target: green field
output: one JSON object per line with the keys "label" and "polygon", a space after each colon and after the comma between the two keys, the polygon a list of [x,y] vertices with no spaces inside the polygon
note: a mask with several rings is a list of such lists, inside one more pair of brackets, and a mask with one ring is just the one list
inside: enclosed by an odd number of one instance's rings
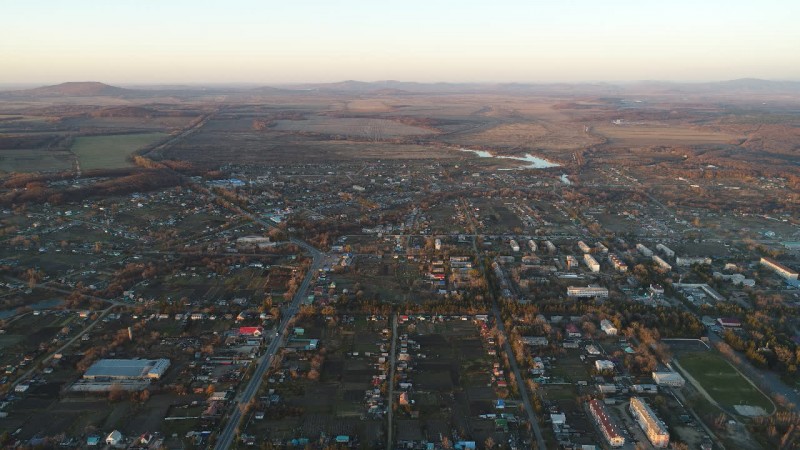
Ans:
{"label": "green field", "polygon": [[753,406],[760,406],[768,412],[773,410],[773,404],[752,385],[719,354],[708,352],[690,352],[680,355],[677,362],[696,379],[715,401],[724,407],[731,408],[735,405],[743,404]]}
{"label": "green field", "polygon": [[165,137],[166,133],[145,133],[141,134],[131,134],[100,136],[78,137],[72,147],[72,151],[77,155],[82,170],[126,167],[132,165],[127,159],[131,153]]}

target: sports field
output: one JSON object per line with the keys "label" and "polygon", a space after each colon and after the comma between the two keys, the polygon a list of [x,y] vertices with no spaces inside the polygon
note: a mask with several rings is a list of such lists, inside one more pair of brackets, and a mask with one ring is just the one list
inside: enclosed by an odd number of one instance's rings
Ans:
{"label": "sports field", "polygon": [[733,409],[735,405],[745,405],[762,407],[767,413],[773,410],[773,404],[752,385],[720,355],[710,352],[689,352],[680,354],[678,360],[679,364],[694,378],[698,381],[711,397],[724,407]]}

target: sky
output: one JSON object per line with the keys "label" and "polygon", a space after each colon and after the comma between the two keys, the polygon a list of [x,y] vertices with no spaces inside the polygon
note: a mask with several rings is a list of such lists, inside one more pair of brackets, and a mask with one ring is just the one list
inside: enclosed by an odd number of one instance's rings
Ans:
{"label": "sky", "polygon": [[427,82],[563,82],[656,80],[673,81],[714,81],[749,77],[779,80],[800,80],[800,1],[794,0],[669,0],[562,0],[494,1],[403,0],[249,1],[239,0],[0,0],[0,83],[58,83],[66,81],[100,81],[113,84],[189,84],[238,83],[275,84],[314,82],[397,80]]}

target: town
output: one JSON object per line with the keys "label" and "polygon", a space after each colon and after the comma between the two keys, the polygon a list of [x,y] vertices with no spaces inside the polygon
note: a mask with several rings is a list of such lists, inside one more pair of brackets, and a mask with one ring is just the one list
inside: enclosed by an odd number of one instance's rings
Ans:
{"label": "town", "polygon": [[[722,128],[737,109],[714,111],[722,119],[693,130],[687,118],[661,119],[662,105],[634,107],[625,99],[575,106],[573,98],[497,98],[495,94],[442,94],[442,104],[377,92],[281,93],[260,103],[231,96],[224,108],[208,103],[107,107],[86,96],[81,111],[43,121],[38,100],[12,98],[4,102],[0,130],[4,171],[0,196],[0,367],[4,367],[0,401],[0,445],[21,448],[372,448],[397,449],[789,448],[799,439],[800,219],[797,214],[799,175],[781,165],[734,162],[706,153],[709,142],[727,148],[739,128]],[[150,141],[113,160],[78,151],[74,163],[50,147],[86,145],[78,139],[127,139],[145,130]],[[39,171],[13,149],[35,147],[54,154]],[[516,151],[535,127],[546,127],[540,146]],[[555,112],[536,126],[524,118],[546,107]],[[639,163],[628,162],[631,147],[637,147]],[[76,133],[87,136],[62,142],[60,136]],[[674,148],[658,145],[666,133]],[[691,118],[702,115],[683,104]]]}

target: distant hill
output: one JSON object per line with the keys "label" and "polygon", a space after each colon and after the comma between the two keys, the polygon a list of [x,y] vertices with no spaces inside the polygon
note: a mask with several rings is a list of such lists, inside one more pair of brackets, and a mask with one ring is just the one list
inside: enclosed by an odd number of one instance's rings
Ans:
{"label": "distant hill", "polygon": [[120,97],[135,94],[137,91],[117,87],[98,82],[67,82],[61,84],[17,91],[10,91],[3,94],[16,97],[95,97],[99,96]]}
{"label": "distant hill", "polygon": [[332,83],[310,83],[284,86],[288,89],[337,93],[377,95],[439,93],[529,93],[545,95],[572,94],[577,92],[586,94],[605,95],[676,94],[793,94],[800,93],[800,82],[790,81],[774,81],[758,79],[741,79],[729,81],[688,83],[684,82],[644,81],[623,83],[477,83],[424,83],[389,80],[367,82],[350,80]]}

